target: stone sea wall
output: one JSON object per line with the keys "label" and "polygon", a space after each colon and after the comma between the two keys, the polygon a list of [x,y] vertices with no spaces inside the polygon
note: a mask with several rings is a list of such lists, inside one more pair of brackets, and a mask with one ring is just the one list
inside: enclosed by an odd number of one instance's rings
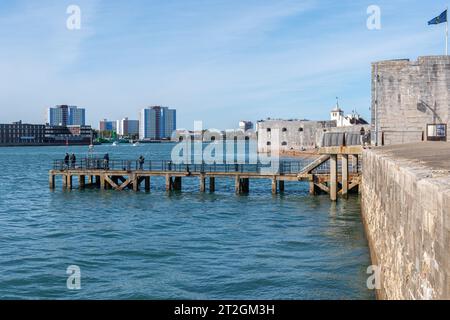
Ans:
{"label": "stone sea wall", "polygon": [[402,159],[386,152],[382,149],[364,151],[363,159],[362,198],[362,214],[371,251],[373,263],[381,268],[381,288],[378,292],[379,299],[450,299],[450,176],[448,172],[434,170],[416,161]]}

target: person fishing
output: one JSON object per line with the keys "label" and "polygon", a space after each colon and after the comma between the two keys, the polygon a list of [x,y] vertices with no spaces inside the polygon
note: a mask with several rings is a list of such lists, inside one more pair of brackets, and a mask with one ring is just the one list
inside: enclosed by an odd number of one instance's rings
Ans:
{"label": "person fishing", "polygon": [[76,157],[74,153],[72,153],[70,157],[71,168],[74,169],[75,169],[76,163]]}
{"label": "person fishing", "polygon": [[144,165],[145,161],[145,159],[143,155],[141,155],[138,160],[139,166],[139,170],[143,170]]}
{"label": "person fishing", "polygon": [[66,169],[67,168],[68,170],[69,166],[70,157],[68,153],[67,152],[64,159],[64,164]]}
{"label": "person fishing", "polygon": [[109,170],[109,162],[110,160],[109,155],[107,152],[104,156],[104,168],[105,170]]}

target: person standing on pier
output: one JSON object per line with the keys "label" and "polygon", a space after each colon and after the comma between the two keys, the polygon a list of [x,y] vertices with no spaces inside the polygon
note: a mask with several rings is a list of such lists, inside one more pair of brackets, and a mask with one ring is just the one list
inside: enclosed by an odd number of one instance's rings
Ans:
{"label": "person standing on pier", "polygon": [[74,169],[75,169],[76,163],[76,158],[75,154],[72,153],[71,157],[70,155],[71,168]]}
{"label": "person standing on pier", "polygon": [[104,156],[104,168],[105,170],[109,170],[109,159],[110,161],[109,155],[107,152]]}
{"label": "person standing on pier", "polygon": [[64,161],[65,166],[68,170],[69,166],[70,157],[68,153],[66,153],[64,160]]}
{"label": "person standing on pier", "polygon": [[143,155],[141,155],[138,160],[139,164],[139,170],[143,170],[144,162],[145,164],[145,159]]}

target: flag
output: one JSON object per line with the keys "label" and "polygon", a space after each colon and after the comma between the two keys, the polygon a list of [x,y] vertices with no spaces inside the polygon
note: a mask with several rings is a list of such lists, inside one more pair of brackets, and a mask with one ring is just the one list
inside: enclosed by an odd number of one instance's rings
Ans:
{"label": "flag", "polygon": [[428,25],[439,24],[447,22],[447,10],[446,10],[437,17],[433,19],[428,22]]}

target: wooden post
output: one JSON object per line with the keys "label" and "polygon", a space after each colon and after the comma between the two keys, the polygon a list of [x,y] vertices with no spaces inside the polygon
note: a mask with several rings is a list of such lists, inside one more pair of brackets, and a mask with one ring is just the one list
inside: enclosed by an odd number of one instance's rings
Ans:
{"label": "wooden post", "polygon": [[88,178],[88,183],[89,185],[93,184],[93,176],[89,175]]}
{"label": "wooden post", "polygon": [[330,197],[331,201],[337,201],[337,154],[332,154],[330,158]]}
{"label": "wooden post", "polygon": [[99,179],[100,181],[100,188],[101,190],[105,190],[106,188],[106,181],[104,175],[105,174],[102,174]]}
{"label": "wooden post", "polygon": [[55,189],[55,175],[52,173],[50,173],[49,176],[49,185],[50,189],[53,189],[51,190]]}
{"label": "wooden post", "polygon": [[285,181],[279,181],[279,189],[280,193],[284,193],[285,189]]}
{"label": "wooden post", "polygon": [[182,177],[175,177],[174,184],[174,190],[179,191],[183,190],[182,189]]}
{"label": "wooden post", "polygon": [[242,191],[241,180],[240,178],[237,174],[235,177],[235,193],[239,195],[239,193],[240,195]]}
{"label": "wooden post", "polygon": [[206,191],[206,179],[204,175],[201,175],[200,178],[200,192],[202,192],[202,193]]}
{"label": "wooden post", "polygon": [[272,194],[275,195],[278,193],[277,186],[277,178],[275,177],[273,177],[272,182]]}
{"label": "wooden post", "polygon": [[63,189],[67,189],[68,183],[68,176],[67,174],[63,174],[62,177],[62,181]]}
{"label": "wooden post", "polygon": [[243,179],[242,180],[242,192],[246,194],[247,194],[251,191],[249,189],[250,187],[249,183],[250,179],[249,178],[245,178]]}
{"label": "wooden post", "polygon": [[73,176],[70,174],[68,174],[67,177],[67,188],[70,190],[74,189],[73,188]]}
{"label": "wooden post", "polygon": [[85,183],[86,185],[85,175],[79,175],[78,177],[79,181],[79,185],[80,189],[84,189],[85,187]]}
{"label": "wooden post", "polygon": [[133,190],[134,192],[138,192],[139,190],[140,184],[140,180],[138,176],[136,175],[134,175],[133,180]]}
{"label": "wooden post", "polygon": [[310,195],[314,196],[316,195],[316,191],[315,184],[314,182],[310,182],[309,185],[309,191]]}
{"label": "wooden post", "polygon": [[349,175],[349,166],[348,157],[350,157],[346,154],[343,154],[342,157],[342,194],[345,198],[348,194],[348,189],[349,185],[348,181]]}
{"label": "wooden post", "polygon": [[150,176],[146,176],[148,177],[145,177],[145,191],[148,192],[151,190],[151,180]]}
{"label": "wooden post", "polygon": [[214,193],[215,191],[215,177],[210,177],[209,180],[209,189],[211,193]]}
{"label": "wooden post", "polygon": [[166,190],[167,192],[172,191],[173,188],[172,177],[168,175],[166,175]]}

